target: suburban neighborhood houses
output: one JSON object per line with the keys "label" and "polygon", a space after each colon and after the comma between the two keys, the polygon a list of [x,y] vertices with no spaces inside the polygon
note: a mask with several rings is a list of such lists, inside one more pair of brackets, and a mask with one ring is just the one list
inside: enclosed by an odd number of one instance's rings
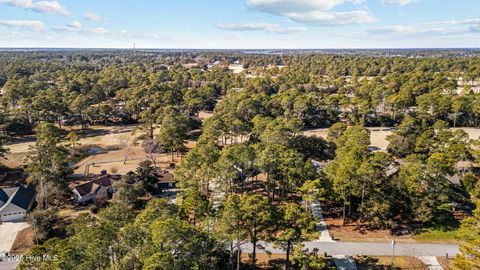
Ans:
{"label": "suburban neighborhood houses", "polygon": [[[103,93],[103,100],[89,102],[71,87],[69,80],[49,80],[47,91],[65,91],[76,97],[74,101],[53,93],[51,98],[69,105],[57,116],[54,106],[33,117],[24,135],[17,124],[30,110],[16,116],[12,113],[28,108],[8,105],[12,98],[6,94],[15,89],[7,85],[2,96],[11,112],[5,125],[12,136],[4,145],[1,170],[0,209],[1,269],[175,269],[460,269],[476,269],[472,253],[476,248],[480,178],[480,132],[476,109],[467,106],[458,118],[434,112],[424,96],[450,86],[448,67],[437,75],[424,71],[404,71],[402,76],[428,78],[419,83],[428,92],[414,92],[406,81],[400,81],[376,70],[355,80],[352,76],[338,75],[339,64],[352,71],[361,72],[350,61],[373,62],[370,56],[288,54],[280,57],[261,54],[224,54],[219,52],[164,54],[144,55],[143,71],[112,66],[110,58],[123,57],[132,61],[138,57],[114,52],[97,52],[79,65],[93,66],[99,61],[105,61],[102,76],[111,83],[124,72],[130,79],[117,83],[113,102]],[[354,99],[377,99],[385,103],[400,94],[389,90],[392,84],[400,85],[413,96],[407,106],[371,104],[363,113]],[[450,66],[469,58],[428,57],[416,59],[401,56],[396,64],[406,70],[412,60],[415,64]],[[85,82],[81,70],[59,68],[58,72],[78,74],[73,81],[90,91],[110,88],[92,72],[93,86]],[[461,94],[453,91],[449,99],[470,98],[473,105],[478,97],[477,93]],[[378,57],[376,65],[393,71],[391,58]],[[312,85],[298,84],[291,72],[309,76]],[[157,67],[157,62],[181,61],[189,65]],[[44,52],[45,61],[62,61],[54,54]],[[226,68],[228,63],[246,66],[240,71]],[[312,73],[304,71],[305,61],[317,61],[310,68]],[[57,260],[31,260],[40,254]],[[285,63],[280,70],[264,63]],[[320,65],[328,65],[332,71],[316,70]],[[83,52],[77,52],[71,56],[82,60]],[[381,90],[383,97],[371,96]],[[122,110],[111,110],[123,103]],[[225,64],[203,64],[219,61]]]}
{"label": "suburban neighborhood houses", "polygon": [[480,270],[480,0],[184,0],[178,1],[124,0],[78,1],[70,0],[0,0],[0,270]]}
{"label": "suburban neighborhood houses", "polygon": [[0,270],[480,270],[480,47],[480,0],[322,0],[134,1],[0,0],[0,213]]}
{"label": "suburban neighborhood houses", "polygon": [[[74,181],[82,184],[70,184],[74,201],[80,204],[95,203],[103,203],[112,198],[113,193],[115,192],[114,186],[116,182],[120,181],[123,175],[109,175],[104,172],[104,174],[98,175],[90,175],[84,179]],[[162,190],[174,189],[176,185],[173,174],[167,171],[162,170],[158,170],[154,175],[157,179],[152,187],[157,191],[159,195]],[[129,176],[128,179],[127,184],[132,185],[136,182],[135,177],[135,173],[129,172],[124,176]]]}

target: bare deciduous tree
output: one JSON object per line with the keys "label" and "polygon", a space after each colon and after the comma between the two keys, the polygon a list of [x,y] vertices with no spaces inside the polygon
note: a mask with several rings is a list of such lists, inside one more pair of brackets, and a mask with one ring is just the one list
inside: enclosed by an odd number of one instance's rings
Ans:
{"label": "bare deciduous tree", "polygon": [[118,141],[120,146],[123,151],[123,156],[124,158],[123,163],[126,164],[127,159],[128,161],[128,155],[129,157],[131,143],[130,141],[130,137],[128,136],[123,136],[118,139]]}
{"label": "bare deciduous tree", "polygon": [[142,146],[145,152],[147,158],[151,160],[155,168],[156,166],[157,168],[156,161],[156,154],[160,153],[161,151],[161,143],[158,141],[154,139],[146,139],[142,144]]}

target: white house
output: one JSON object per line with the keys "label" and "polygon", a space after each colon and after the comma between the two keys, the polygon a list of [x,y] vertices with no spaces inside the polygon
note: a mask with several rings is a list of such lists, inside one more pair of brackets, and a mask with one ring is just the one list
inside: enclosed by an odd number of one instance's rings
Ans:
{"label": "white house", "polygon": [[25,220],[26,216],[28,212],[31,208],[33,204],[34,200],[34,195],[35,191],[32,186],[19,186],[21,187],[16,187],[0,189],[0,222],[8,222],[21,221]]}

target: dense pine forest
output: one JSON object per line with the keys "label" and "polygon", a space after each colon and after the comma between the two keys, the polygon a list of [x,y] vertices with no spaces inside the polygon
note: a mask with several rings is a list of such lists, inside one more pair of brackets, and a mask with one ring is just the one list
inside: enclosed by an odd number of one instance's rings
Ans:
{"label": "dense pine forest", "polygon": [[[476,127],[480,126],[477,80],[479,69],[477,58],[429,57],[418,58],[296,54],[283,56],[279,55],[253,55],[221,53],[148,53],[132,56],[131,52],[119,53],[98,52],[76,53],[35,52],[31,53],[5,52],[0,57],[3,115],[6,130],[14,134],[30,134],[37,122],[46,121],[63,125],[120,123],[157,121],[165,107],[174,107],[187,114],[194,114],[201,110],[213,110],[218,98],[229,94],[231,99],[258,101],[255,111],[241,115],[245,123],[247,133],[251,127],[251,121],[257,114],[275,118],[300,119],[305,127],[328,127],[341,120],[353,125],[360,124],[367,126],[396,126],[407,114],[415,114],[416,118],[432,123],[438,120],[448,122],[450,126],[467,126]],[[242,74],[234,74],[228,70],[228,66],[239,62],[247,70]],[[253,110],[246,106],[245,111]]]}
{"label": "dense pine forest", "polygon": [[[451,263],[452,269],[478,269],[480,265],[480,211],[480,140],[474,131],[480,128],[480,58],[456,51],[434,51],[296,52],[186,51],[120,50],[14,51],[0,52],[0,153],[9,161],[12,144],[32,139],[24,164],[15,169],[3,164],[2,173],[17,175],[36,189],[35,209],[28,218],[35,227],[35,240],[27,255],[32,256],[52,255],[53,260],[23,260],[18,269],[259,269],[260,251],[269,243],[286,253],[278,267],[285,269],[333,269],[327,255],[305,249],[303,245],[320,237],[311,206],[321,204],[327,218],[337,222],[338,227],[353,227],[365,232],[386,231],[390,237],[414,239],[419,236],[435,235],[438,242],[460,243],[460,253]],[[78,145],[81,138],[87,138],[93,127],[134,127],[136,144],[144,150],[148,158],[131,173],[125,174],[114,186],[113,198],[68,218],[61,217],[71,196],[69,188],[78,162],[92,154]],[[158,170],[157,157],[163,155],[177,182],[178,192],[173,200],[156,191],[153,185]],[[389,130],[386,149],[377,148],[372,141],[373,131]],[[311,130],[325,130],[326,136],[310,136]],[[254,250],[242,248],[243,243],[250,243]]]}

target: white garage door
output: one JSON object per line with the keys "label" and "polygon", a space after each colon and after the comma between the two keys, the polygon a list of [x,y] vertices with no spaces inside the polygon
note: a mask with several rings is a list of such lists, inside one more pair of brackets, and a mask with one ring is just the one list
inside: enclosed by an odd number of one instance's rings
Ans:
{"label": "white garage door", "polygon": [[23,221],[25,217],[24,213],[13,213],[6,215],[2,215],[1,217],[1,221],[4,222],[19,221]]}

